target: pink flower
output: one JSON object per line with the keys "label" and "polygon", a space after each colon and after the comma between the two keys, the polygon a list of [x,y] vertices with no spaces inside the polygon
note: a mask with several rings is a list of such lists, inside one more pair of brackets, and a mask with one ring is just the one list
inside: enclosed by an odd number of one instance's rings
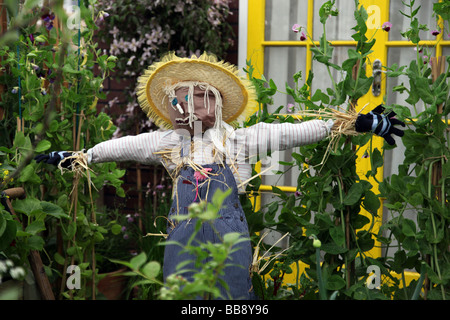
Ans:
{"label": "pink flower", "polygon": [[440,31],[436,30],[432,30],[431,33],[433,36],[436,36],[440,34]]}
{"label": "pink flower", "polygon": [[206,173],[212,171],[212,168],[205,168],[200,171],[195,171],[194,173],[194,177],[196,180],[196,195],[194,199],[195,202],[198,196],[198,182],[201,181],[205,180],[207,177]]}
{"label": "pink flower", "polygon": [[198,181],[202,181],[206,179],[207,177],[206,173],[211,171],[213,169],[211,168],[205,168],[200,171],[198,171],[194,172],[194,178]]}
{"label": "pink flower", "polygon": [[292,27],[292,31],[295,31],[293,32],[298,33],[301,28],[302,27],[298,24],[294,24]]}
{"label": "pink flower", "polygon": [[389,22],[385,22],[384,24],[383,22],[382,28],[384,31],[389,32],[392,27],[392,24]]}
{"label": "pink flower", "polygon": [[305,41],[307,39],[306,35],[302,30],[300,37],[300,41]]}
{"label": "pink flower", "polygon": [[295,108],[294,104],[290,103],[287,105],[287,111],[290,113],[294,112],[294,106]]}

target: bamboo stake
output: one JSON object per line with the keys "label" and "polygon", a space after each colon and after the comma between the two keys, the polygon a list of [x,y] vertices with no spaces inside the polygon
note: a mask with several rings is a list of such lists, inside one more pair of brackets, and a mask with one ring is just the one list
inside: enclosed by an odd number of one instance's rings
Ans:
{"label": "bamboo stake", "polygon": [[[442,166],[443,160],[439,161],[440,160],[433,162],[431,170],[431,182],[434,188],[436,198],[440,201],[442,201],[442,197],[441,186],[438,184],[442,177]],[[432,57],[431,59],[432,81],[435,82],[439,76],[445,72],[445,56],[438,57]],[[431,285],[427,272],[425,277],[424,296],[425,301],[426,299]],[[442,114],[443,108],[443,103],[437,107],[437,114]],[[426,257],[427,263],[430,263],[432,257],[428,254]],[[442,289],[442,283],[441,286]]]}
{"label": "bamboo stake", "polygon": [[[7,30],[7,16],[6,7],[4,4],[4,0],[0,0],[0,27],[0,35],[3,35]],[[2,107],[0,107],[0,121],[3,120],[4,116],[4,111]],[[1,96],[4,91],[4,85],[0,85],[0,102],[2,101]],[[3,70],[0,70],[0,76],[4,75],[3,74]],[[1,59],[3,60],[3,56]]]}

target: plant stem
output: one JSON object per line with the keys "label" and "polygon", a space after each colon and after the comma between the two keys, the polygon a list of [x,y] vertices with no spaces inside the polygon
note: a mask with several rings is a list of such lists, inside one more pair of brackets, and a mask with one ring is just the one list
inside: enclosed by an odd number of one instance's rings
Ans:
{"label": "plant stem", "polygon": [[421,291],[423,284],[426,272],[425,262],[422,262],[421,271],[419,279],[412,297],[411,300],[417,300]]}
{"label": "plant stem", "polygon": [[[432,182],[433,168],[434,164],[440,160],[441,159],[439,159],[430,163],[429,171],[428,184],[428,195],[430,199],[431,202],[432,199],[432,189],[433,187]],[[436,271],[440,280],[442,280],[442,278],[439,265],[437,251],[437,244],[433,242],[432,246],[433,250],[433,255],[435,266]],[[434,240],[436,240],[437,236],[437,232],[435,219],[433,210],[430,210],[430,215],[432,224]],[[441,292],[443,300],[445,300],[445,290],[442,283],[440,284],[441,290]]]}
{"label": "plant stem", "polygon": [[327,295],[323,280],[321,271],[320,256],[320,249],[318,248],[316,248],[316,254],[315,252],[316,258],[317,277],[318,279],[319,291],[320,299],[323,300],[327,300]]}

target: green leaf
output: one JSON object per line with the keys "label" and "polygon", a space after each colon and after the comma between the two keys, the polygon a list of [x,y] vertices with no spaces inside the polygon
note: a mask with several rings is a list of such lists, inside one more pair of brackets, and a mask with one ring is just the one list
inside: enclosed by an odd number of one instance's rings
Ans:
{"label": "green leaf", "polygon": [[346,205],[353,205],[357,203],[361,198],[363,194],[364,191],[361,184],[359,183],[354,183],[350,188],[347,194],[344,199],[343,204]]}
{"label": "green leaf", "polygon": [[416,78],[415,81],[416,88],[418,95],[425,103],[432,104],[434,100],[434,97],[431,91],[429,84],[429,80],[426,78]]}
{"label": "green leaf", "polygon": [[342,254],[348,251],[347,249],[341,246],[336,245],[334,242],[329,242],[331,243],[322,244],[320,249],[327,253],[334,254]]}
{"label": "green leaf", "polygon": [[130,261],[131,268],[134,270],[139,270],[142,265],[146,262],[147,258],[147,257],[144,251],[138,255],[132,258]]}
{"label": "green leaf", "polygon": [[367,211],[376,216],[379,208],[380,208],[380,202],[378,196],[377,196],[371,191],[369,190],[365,192],[365,196],[363,200],[364,207]]}
{"label": "green leaf", "polygon": [[416,226],[414,221],[404,218],[406,219],[402,219],[401,224],[402,233],[407,236],[414,237],[415,237],[416,233]]}
{"label": "green leaf", "polygon": [[340,226],[335,226],[329,229],[330,236],[331,236],[335,243],[339,246],[344,246],[345,242],[345,236],[341,226],[339,225]]}
{"label": "green leaf", "polygon": [[43,250],[44,245],[45,243],[43,238],[39,236],[35,235],[34,235],[29,238],[28,239],[27,244],[29,249],[33,250],[37,250],[39,251]]}
{"label": "green leaf", "polygon": [[65,265],[65,260],[63,256],[57,252],[54,254],[54,258],[57,263],[61,265]]}
{"label": "green leaf", "polygon": [[33,235],[45,230],[46,229],[44,224],[43,221],[37,220],[31,223],[26,227],[25,232],[27,232]]}
{"label": "green leaf", "polygon": [[112,224],[111,230],[112,234],[117,235],[121,233],[121,230],[122,226],[118,224],[114,224],[113,226]]}
{"label": "green leaf", "polygon": [[70,218],[69,215],[67,215],[61,207],[53,203],[42,201],[41,204],[42,210],[47,214],[59,219],[60,218],[65,218],[69,219]]}
{"label": "green leaf", "polygon": [[0,237],[0,251],[1,251],[9,247],[11,243],[14,239],[16,236],[17,229],[16,224],[13,220],[4,220],[5,225],[2,233]]}
{"label": "green leaf", "polygon": [[342,276],[336,275],[332,275],[327,279],[326,284],[326,289],[331,290],[339,290],[345,287],[346,284],[344,278],[343,280]]}
{"label": "green leaf", "polygon": [[156,278],[159,274],[161,267],[159,263],[155,261],[151,261],[144,265],[144,266],[141,271],[146,277],[152,279]]}
{"label": "green leaf", "polygon": [[18,179],[18,181],[23,183],[28,182],[35,183],[33,184],[38,184],[42,181],[36,173],[35,166],[34,164],[30,164],[26,166],[21,173]]}
{"label": "green leaf", "polygon": [[41,203],[38,199],[34,198],[25,198],[27,199],[20,200],[16,200],[12,202],[13,207],[16,212],[24,214],[28,216],[36,212],[41,212],[42,210]]}
{"label": "green leaf", "polygon": [[37,145],[35,149],[35,150],[36,153],[40,153],[45,151],[51,148],[51,144],[52,143],[47,140],[41,140]]}

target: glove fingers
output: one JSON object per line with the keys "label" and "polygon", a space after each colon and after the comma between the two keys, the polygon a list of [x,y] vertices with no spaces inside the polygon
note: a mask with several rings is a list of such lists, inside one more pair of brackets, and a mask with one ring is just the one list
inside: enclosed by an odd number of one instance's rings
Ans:
{"label": "glove fingers", "polygon": [[396,135],[400,137],[404,136],[404,131],[396,128],[392,128],[390,132],[391,133]]}
{"label": "glove fingers", "polygon": [[58,157],[51,157],[51,159],[50,157],[48,161],[47,159],[47,163],[50,164],[54,165],[58,165],[58,164],[60,160],[60,158]]}
{"label": "glove fingers", "polygon": [[389,135],[391,134],[386,134],[388,135],[384,135],[383,137],[388,144],[391,145],[395,145],[395,140]]}
{"label": "glove fingers", "polygon": [[49,156],[44,154],[40,154],[42,155],[39,155],[34,158],[37,163],[39,163],[44,160],[49,159]]}
{"label": "glove fingers", "polygon": [[405,127],[405,123],[402,121],[395,118],[391,118],[390,121],[392,124],[393,125],[400,125],[404,127]]}

